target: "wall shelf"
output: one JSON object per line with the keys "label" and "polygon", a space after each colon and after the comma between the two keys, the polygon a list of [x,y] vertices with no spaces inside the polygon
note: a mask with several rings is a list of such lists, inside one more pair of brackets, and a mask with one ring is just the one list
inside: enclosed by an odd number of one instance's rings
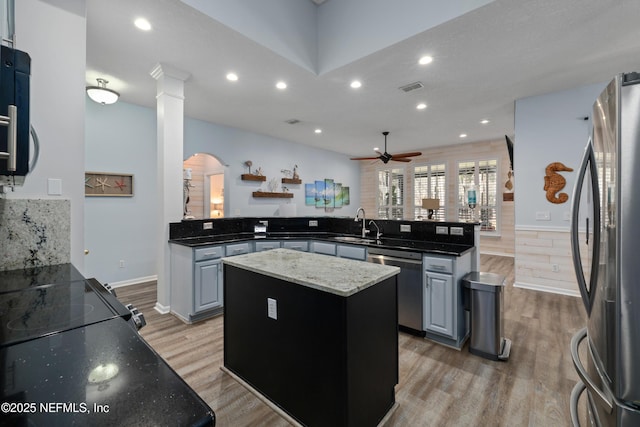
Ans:
{"label": "wall shelf", "polygon": [[293,198],[293,193],[283,192],[253,192],[252,195],[257,198]]}
{"label": "wall shelf", "polygon": [[299,179],[287,178],[282,178],[282,183],[287,184],[301,184],[302,182],[303,181]]}
{"label": "wall shelf", "polygon": [[262,182],[266,181],[266,176],[249,174],[242,174],[241,177],[242,180],[251,181],[262,181]]}

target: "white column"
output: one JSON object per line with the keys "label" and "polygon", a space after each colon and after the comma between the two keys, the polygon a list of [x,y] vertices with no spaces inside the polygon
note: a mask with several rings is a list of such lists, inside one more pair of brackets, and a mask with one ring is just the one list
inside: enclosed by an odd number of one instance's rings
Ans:
{"label": "white column", "polygon": [[190,77],[189,73],[171,67],[164,64],[157,64],[150,73],[153,78],[157,80],[157,165],[158,209],[157,300],[155,309],[162,314],[170,312],[171,294],[170,271],[169,223],[182,220],[183,212],[183,182],[182,178],[183,158],[184,120],[184,82]]}

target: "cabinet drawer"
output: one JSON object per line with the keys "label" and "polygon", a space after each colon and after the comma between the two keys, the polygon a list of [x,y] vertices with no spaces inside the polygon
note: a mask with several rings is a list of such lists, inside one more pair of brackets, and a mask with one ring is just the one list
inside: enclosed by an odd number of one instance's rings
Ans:
{"label": "cabinet drawer", "polygon": [[255,242],[255,251],[257,252],[278,248],[280,248],[280,242],[278,241],[259,241]]}
{"label": "cabinet drawer", "polygon": [[426,271],[433,271],[443,273],[453,273],[453,259],[449,258],[443,258],[437,257],[425,256],[423,259],[423,266]]}
{"label": "cabinet drawer", "polygon": [[358,260],[363,260],[363,261],[367,259],[367,251],[365,247],[346,245],[337,245],[337,256],[342,258],[346,258]]}
{"label": "cabinet drawer", "polygon": [[282,242],[282,247],[288,249],[303,251],[305,251],[305,252],[309,250],[309,242],[305,241],[286,241]]}
{"label": "cabinet drawer", "polygon": [[313,250],[311,250],[315,253],[325,254],[330,255],[336,255],[336,245],[331,243],[326,243],[316,241],[312,243]]}
{"label": "cabinet drawer", "polygon": [[199,261],[220,258],[223,256],[223,248],[220,246],[213,247],[209,247],[201,248],[195,250],[195,261]]}
{"label": "cabinet drawer", "polygon": [[231,256],[236,255],[245,254],[250,252],[250,247],[248,242],[244,243],[232,244],[226,246],[226,256]]}

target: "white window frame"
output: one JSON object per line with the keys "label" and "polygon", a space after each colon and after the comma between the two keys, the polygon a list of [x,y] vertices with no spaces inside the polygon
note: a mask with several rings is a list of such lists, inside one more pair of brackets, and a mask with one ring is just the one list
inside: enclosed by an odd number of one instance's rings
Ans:
{"label": "white window frame", "polygon": [[[393,219],[400,220],[404,219],[407,211],[407,195],[406,191],[407,187],[407,168],[404,166],[399,166],[386,164],[382,167],[379,167],[376,171],[376,209],[377,217],[383,219]],[[401,195],[402,201],[401,205],[381,204],[381,197],[380,174],[382,172],[388,172],[392,174],[394,170],[400,170],[402,175],[402,193]],[[390,214],[393,209],[401,209],[402,215],[399,219],[394,217]],[[387,211],[387,215],[380,215],[383,209]]]}
{"label": "white window frame", "polygon": [[[427,175],[428,182],[427,187],[427,198],[438,198],[440,201],[440,207],[434,216],[434,220],[442,221],[446,221],[448,212],[447,211],[448,205],[447,201],[448,197],[448,167],[447,162],[439,162],[427,163],[416,165],[414,166],[412,171],[413,187],[413,216],[415,220],[427,219],[427,210],[422,208],[422,198],[417,198],[416,195],[417,188],[416,181],[417,178],[416,169],[426,167],[428,168]],[[431,187],[432,170],[435,166],[439,167],[443,165],[444,187],[441,194],[432,194]]]}
{"label": "white window frame", "polygon": [[464,194],[464,189],[460,190],[460,163],[474,163],[474,182],[477,192],[477,206],[475,210],[475,219],[481,221],[482,210],[484,206],[482,206],[479,171],[479,166],[480,162],[495,162],[496,168],[495,206],[488,206],[495,209],[495,217],[496,225],[494,230],[481,229],[481,234],[489,236],[499,237],[502,223],[501,212],[501,207],[500,186],[498,180],[500,176],[500,159],[492,157],[486,158],[465,159],[456,160],[456,192],[455,196],[456,204],[456,218],[460,221],[466,221],[466,218],[460,218],[460,211],[468,208],[466,204],[466,200],[461,200],[460,194]]}

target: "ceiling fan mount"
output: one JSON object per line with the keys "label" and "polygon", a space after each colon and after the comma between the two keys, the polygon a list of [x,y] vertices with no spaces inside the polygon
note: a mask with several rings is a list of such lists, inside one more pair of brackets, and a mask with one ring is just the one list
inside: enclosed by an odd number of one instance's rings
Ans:
{"label": "ceiling fan mount", "polygon": [[382,153],[376,150],[378,156],[374,157],[361,157],[351,158],[351,160],[381,160],[386,165],[390,160],[394,161],[405,162],[409,162],[412,160],[407,157],[412,157],[419,156],[423,153],[419,152],[412,152],[396,154],[393,155],[387,152],[387,137],[390,132],[388,131],[383,131],[382,133],[384,136],[384,152]]}

